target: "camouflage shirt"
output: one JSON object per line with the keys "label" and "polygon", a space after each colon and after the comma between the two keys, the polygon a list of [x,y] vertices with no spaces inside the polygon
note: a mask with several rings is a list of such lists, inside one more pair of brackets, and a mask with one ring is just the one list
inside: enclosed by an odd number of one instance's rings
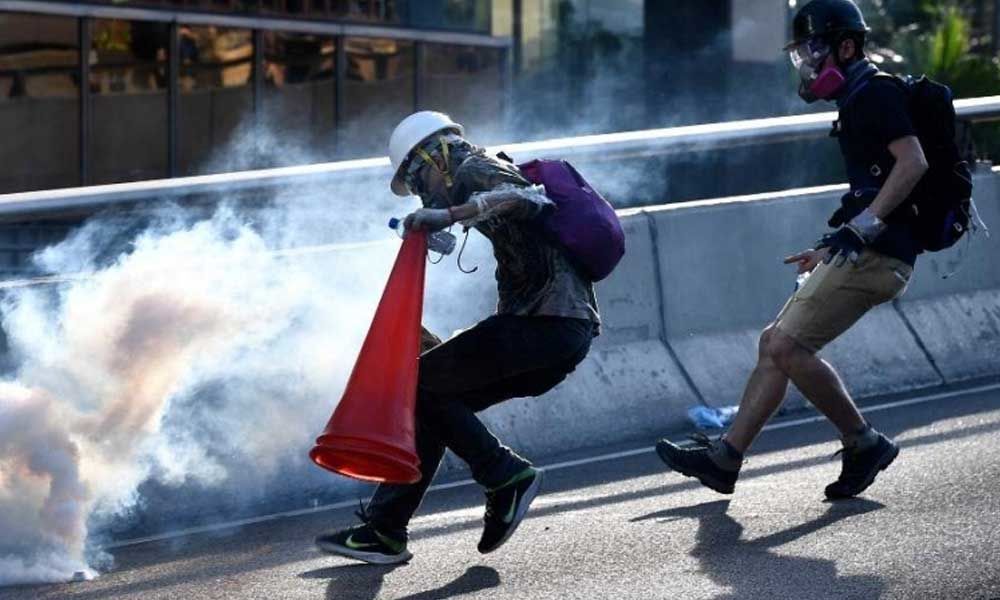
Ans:
{"label": "camouflage shirt", "polygon": [[[560,247],[548,240],[542,231],[539,219],[548,208],[526,199],[518,199],[504,206],[503,213],[473,226],[491,241],[497,263],[496,276],[499,297],[497,313],[522,316],[553,316],[583,319],[593,322],[597,333],[600,321],[593,283],[570,262]],[[479,148],[471,151],[456,169],[449,199],[451,206],[465,204],[473,193],[490,191],[504,184],[525,187],[532,185],[520,173],[516,166],[487,155]]]}

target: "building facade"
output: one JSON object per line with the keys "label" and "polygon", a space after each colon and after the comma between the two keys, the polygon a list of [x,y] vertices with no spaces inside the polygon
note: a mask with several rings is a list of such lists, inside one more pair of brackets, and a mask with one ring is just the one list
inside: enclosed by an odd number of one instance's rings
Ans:
{"label": "building facade", "polygon": [[[188,175],[382,155],[393,124],[417,108],[447,111],[465,124],[476,141],[488,143],[769,116],[807,110],[794,94],[795,77],[782,50],[797,0],[247,0],[0,0],[0,193]],[[762,183],[759,168],[729,168],[746,162],[736,153],[669,160],[661,186],[629,191],[629,202],[700,197],[815,183],[840,175],[785,170],[786,178]],[[1000,0],[967,0],[975,40],[1000,48]],[[861,0],[882,38],[896,29],[885,2]],[[771,165],[802,154],[797,148],[772,148]],[[894,2],[891,9],[899,14],[906,2]]]}
{"label": "building facade", "polygon": [[119,182],[383,154],[390,129],[400,118],[421,107],[441,107],[466,120],[498,123],[505,99],[510,38],[492,33],[492,5],[489,1],[194,0],[106,2],[0,2],[0,165],[0,193],[58,187]]}

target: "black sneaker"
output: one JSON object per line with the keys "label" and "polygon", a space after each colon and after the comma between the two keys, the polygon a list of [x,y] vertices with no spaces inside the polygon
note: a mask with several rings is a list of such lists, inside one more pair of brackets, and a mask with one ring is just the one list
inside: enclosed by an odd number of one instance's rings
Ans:
{"label": "black sneaker", "polygon": [[405,541],[399,542],[379,533],[369,523],[365,523],[345,530],[321,535],[315,538],[315,543],[319,549],[327,553],[343,556],[368,563],[380,565],[402,563],[412,559],[412,553],[407,550]]}
{"label": "black sneaker", "polygon": [[542,479],[542,471],[531,467],[527,467],[502,486],[486,492],[486,510],[484,518],[484,529],[478,545],[479,552],[484,554],[494,551],[506,542],[515,531],[527,512],[531,503],[539,491]]}
{"label": "black sneaker", "polygon": [[726,494],[733,494],[740,470],[731,471],[722,469],[708,456],[712,447],[707,438],[693,438],[700,446],[695,448],[683,448],[665,439],[661,439],[656,445],[656,452],[663,462],[672,469],[686,476],[696,478],[704,485],[719,493]]}
{"label": "black sneaker", "polygon": [[877,432],[878,442],[867,450],[859,451],[844,447],[835,454],[842,454],[842,470],[838,480],[825,487],[825,495],[830,500],[851,498],[861,493],[871,485],[879,472],[886,469],[898,456],[899,448],[896,444],[881,433]]}

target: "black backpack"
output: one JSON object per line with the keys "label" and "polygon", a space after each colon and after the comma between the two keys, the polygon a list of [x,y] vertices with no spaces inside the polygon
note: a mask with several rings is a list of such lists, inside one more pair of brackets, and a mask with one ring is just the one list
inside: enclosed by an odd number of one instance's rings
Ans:
{"label": "black backpack", "polygon": [[969,165],[962,158],[956,139],[956,116],[951,88],[923,76],[917,79],[910,77],[903,78],[881,73],[874,77],[890,78],[905,90],[909,99],[909,113],[929,166],[928,170],[916,186],[905,204],[900,208],[908,212],[917,239],[924,250],[933,252],[952,247],[970,229],[973,183]]}

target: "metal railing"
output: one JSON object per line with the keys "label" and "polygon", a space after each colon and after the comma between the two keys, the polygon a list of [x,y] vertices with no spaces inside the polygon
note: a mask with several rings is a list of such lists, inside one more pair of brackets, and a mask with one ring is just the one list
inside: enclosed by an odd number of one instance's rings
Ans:
{"label": "metal railing", "polygon": [[[339,182],[358,179],[387,181],[391,174],[388,158],[380,157],[299,166],[74,188],[47,190],[0,195],[0,217],[59,212],[89,212],[111,205],[157,201],[161,199],[211,193],[280,188],[297,185],[335,185]],[[558,157],[572,160],[605,159],[710,150],[814,138],[827,135],[836,112],[810,114],[563,138],[495,146],[490,151],[502,150],[521,161],[544,157]],[[954,103],[960,119],[972,122],[1000,121],[1000,95],[959,100]]]}

